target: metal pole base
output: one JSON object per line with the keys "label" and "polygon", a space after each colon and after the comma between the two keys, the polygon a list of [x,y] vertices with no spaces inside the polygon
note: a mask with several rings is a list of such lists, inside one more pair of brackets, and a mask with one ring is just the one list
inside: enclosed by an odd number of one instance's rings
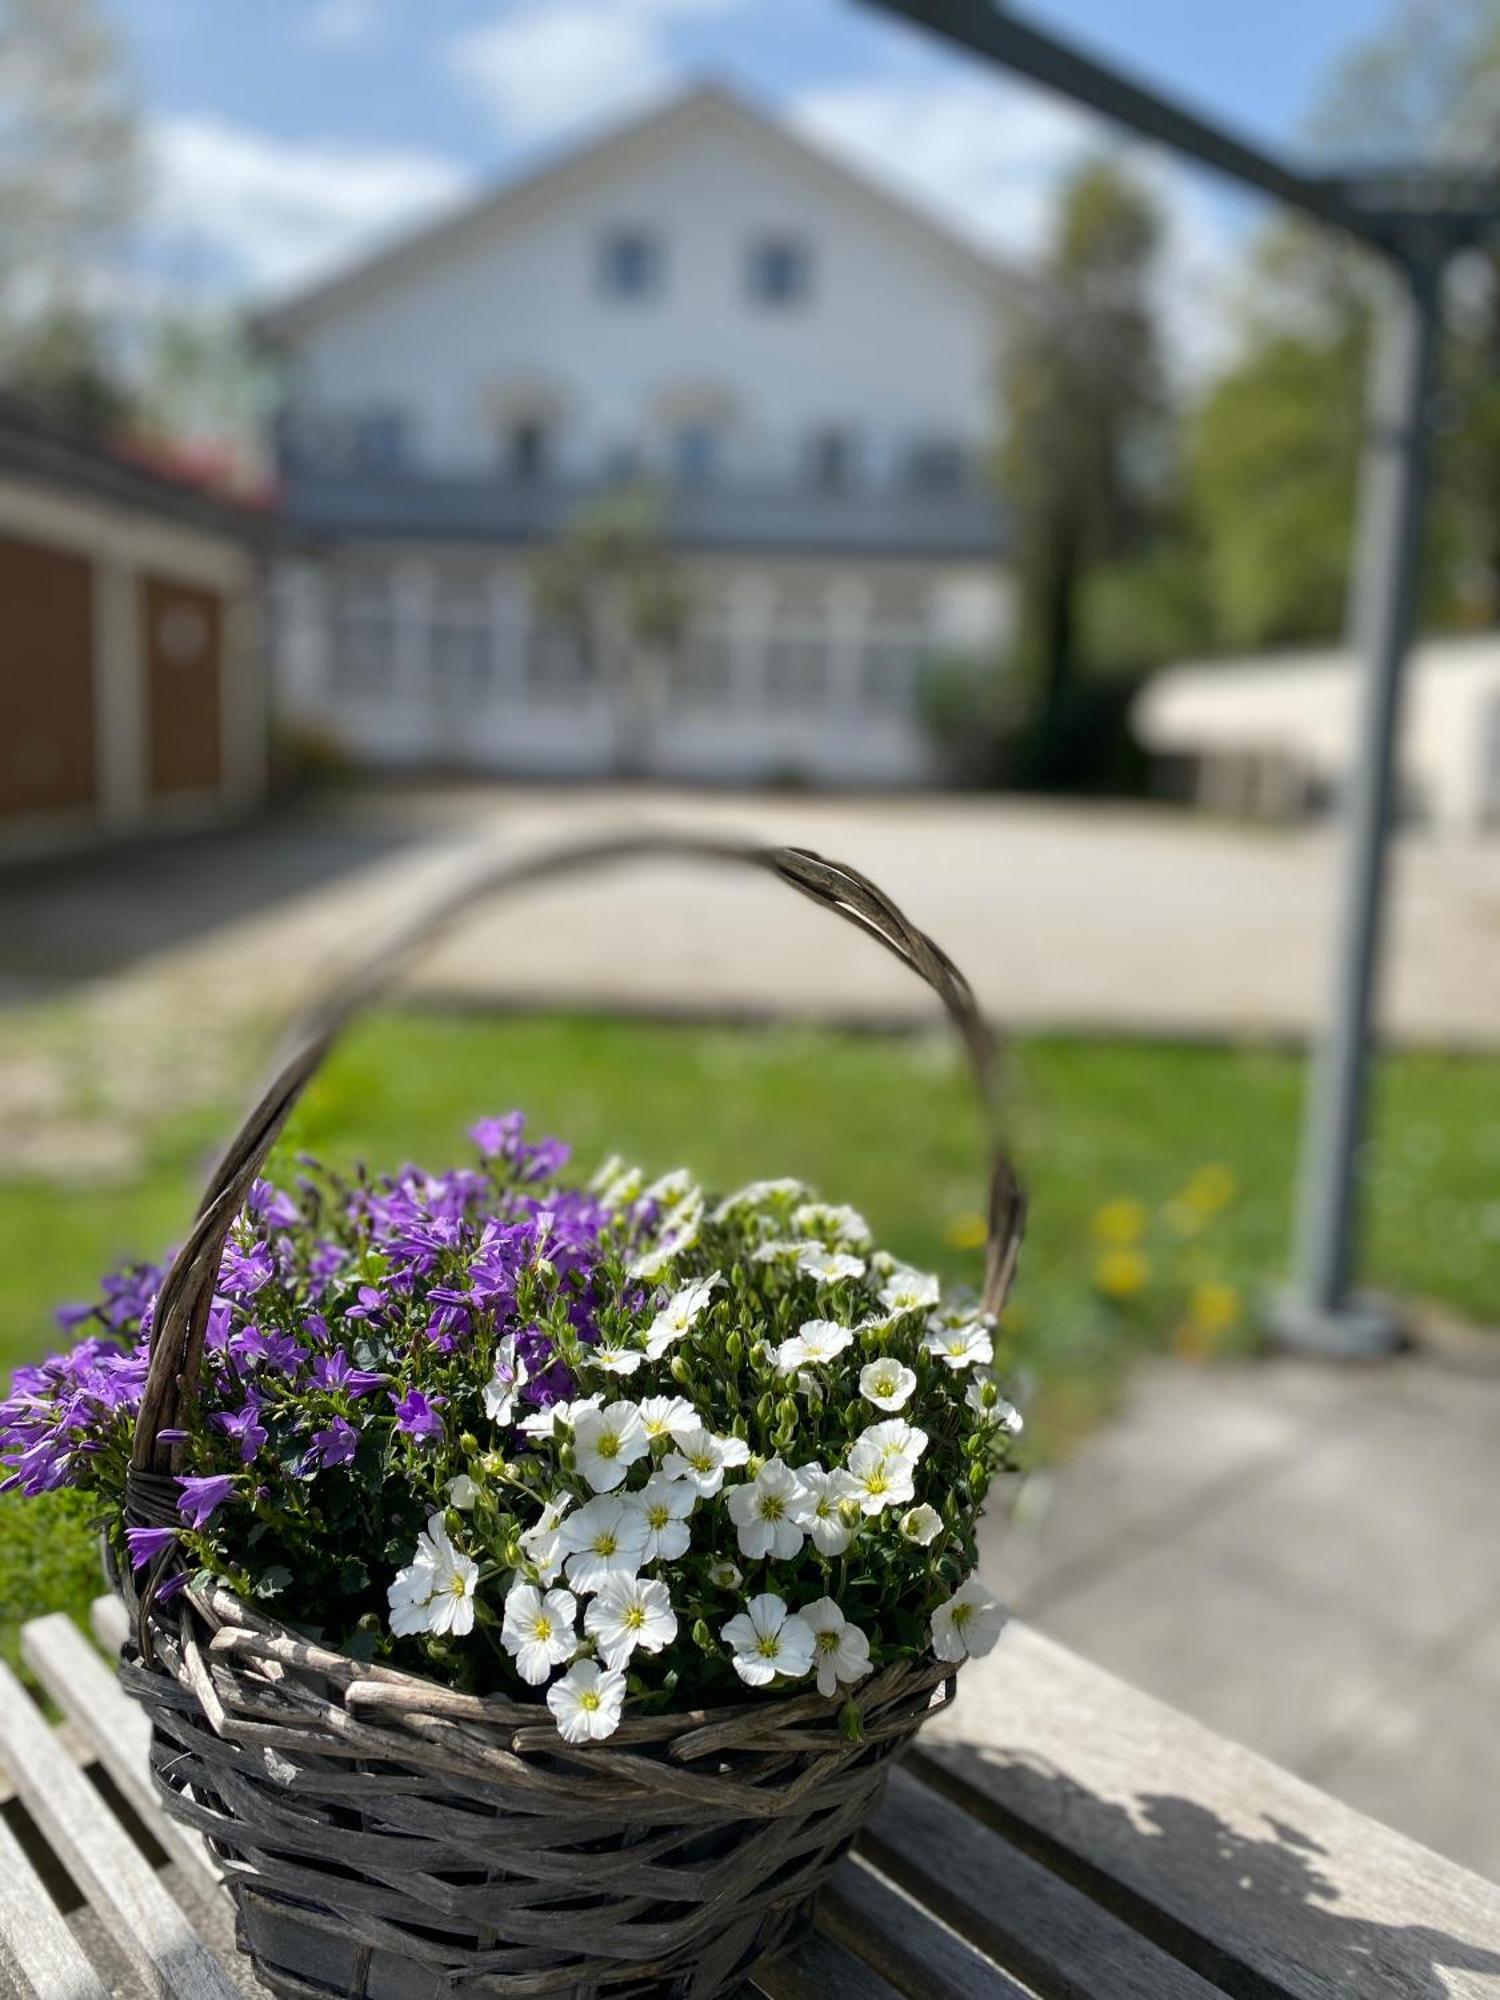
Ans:
{"label": "metal pole base", "polygon": [[1390,1301],[1368,1294],[1351,1294],[1338,1307],[1322,1308],[1299,1293],[1284,1289],[1268,1299],[1264,1319],[1273,1344],[1282,1350],[1328,1360],[1357,1361],[1389,1358],[1409,1346],[1409,1337],[1397,1308]]}

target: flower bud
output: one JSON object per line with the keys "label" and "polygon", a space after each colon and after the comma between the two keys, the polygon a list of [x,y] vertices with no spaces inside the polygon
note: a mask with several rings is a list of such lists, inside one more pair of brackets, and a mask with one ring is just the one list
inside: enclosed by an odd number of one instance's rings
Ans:
{"label": "flower bud", "polygon": [[465,1431],[459,1438],[459,1446],[466,1456],[473,1456],[479,1451],[479,1441],[473,1433]]}

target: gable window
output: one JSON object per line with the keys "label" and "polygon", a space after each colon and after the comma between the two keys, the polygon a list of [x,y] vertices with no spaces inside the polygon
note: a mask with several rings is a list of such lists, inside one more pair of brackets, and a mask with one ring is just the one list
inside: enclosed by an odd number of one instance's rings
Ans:
{"label": "gable window", "polygon": [[659,294],[663,287],[665,271],[664,252],[659,238],[651,230],[631,225],[613,229],[602,239],[599,252],[599,285],[607,298],[624,303],[643,301]]}
{"label": "gable window", "polygon": [[746,267],[746,286],[750,299],[763,307],[785,309],[803,304],[810,295],[812,272],[811,252],[804,241],[792,235],[773,234],[761,237],[750,245]]}
{"label": "gable window", "polygon": [[720,439],[715,427],[707,423],[690,423],[679,429],[673,441],[673,459],[676,476],[685,485],[701,487],[712,483],[718,471]]}
{"label": "gable window", "polygon": [[364,473],[387,474],[402,470],[407,458],[407,428],[402,412],[387,408],[376,408],[361,413],[354,419],[353,432],[354,457],[357,469]]}
{"label": "gable window", "polygon": [[967,470],[966,456],[963,446],[953,439],[933,436],[919,440],[910,450],[905,464],[907,484],[917,491],[932,494],[950,494],[958,492],[964,486]]}
{"label": "gable window", "polygon": [[538,484],[548,476],[551,469],[552,443],[550,427],[544,418],[536,415],[524,415],[512,419],[506,427],[502,441],[503,470],[511,479],[524,484]]}
{"label": "gable window", "polygon": [[844,492],[857,481],[857,441],[852,432],[841,427],[828,427],[815,432],[809,441],[806,464],[808,482],[820,492]]}

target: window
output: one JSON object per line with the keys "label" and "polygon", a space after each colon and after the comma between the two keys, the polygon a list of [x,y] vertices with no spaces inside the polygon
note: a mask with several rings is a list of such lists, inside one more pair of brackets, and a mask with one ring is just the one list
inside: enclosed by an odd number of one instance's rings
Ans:
{"label": "window", "polygon": [[747,288],[750,298],[760,305],[780,309],[804,303],[811,291],[811,256],[806,244],[793,237],[776,235],[763,238],[751,245],[747,263]]}
{"label": "window", "polygon": [[959,491],[964,484],[966,471],[965,453],[962,446],[952,439],[932,437],[918,441],[909,451],[906,468],[908,484],[916,490],[931,494],[950,494]]}
{"label": "window", "polygon": [[492,655],[489,600],[481,585],[451,583],[439,589],[431,612],[429,661],[434,694],[439,701],[463,702],[486,696],[490,688]]}
{"label": "window", "polygon": [[342,694],[386,696],[395,690],[395,661],[394,627],[389,593],[382,583],[374,581],[348,586],[342,594],[336,614],[330,672],[331,691]]}
{"label": "window", "polygon": [[729,705],[732,671],[732,645],[729,631],[724,625],[716,623],[690,629],[670,658],[669,676],[673,698],[687,708],[721,709]]}
{"label": "window", "polygon": [[637,226],[612,230],[601,242],[599,264],[601,289],[608,298],[621,302],[638,302],[655,296],[662,290],[664,279],[664,256],[659,239],[649,230]]}
{"label": "window", "polygon": [[711,484],[718,470],[719,438],[714,426],[704,423],[684,425],[676,434],[673,447],[674,471],[683,485],[702,486]]}
{"label": "window", "polygon": [[526,693],[542,704],[566,705],[587,693],[589,679],[588,661],[577,634],[545,620],[537,620],[529,634],[525,671]]}
{"label": "window", "polygon": [[374,409],[356,416],[353,429],[354,455],[357,469],[364,473],[386,474],[401,470],[406,458],[406,425],[401,412],[389,409]]}
{"label": "window", "polygon": [[503,466],[508,476],[521,483],[536,484],[544,480],[550,471],[551,441],[550,427],[544,418],[532,415],[515,418],[507,426],[503,441]]}
{"label": "window", "polygon": [[809,443],[807,462],[809,483],[819,491],[828,492],[844,491],[855,483],[857,448],[852,432],[831,426],[815,433]]}

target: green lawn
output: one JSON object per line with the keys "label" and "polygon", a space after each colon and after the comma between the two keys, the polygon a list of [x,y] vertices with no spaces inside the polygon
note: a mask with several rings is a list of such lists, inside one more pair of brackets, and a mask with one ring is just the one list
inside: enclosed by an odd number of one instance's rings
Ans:
{"label": "green lawn", "polygon": [[[536,1125],[571,1139],[582,1164],[619,1149],[657,1170],[686,1162],[711,1186],[789,1170],[865,1210],[880,1240],[919,1264],[976,1280],[975,1216],[981,1185],[977,1124],[955,1053],[941,1036],[877,1037],[818,1031],[753,1031],[410,1012],[381,1016],[352,1037],[313,1088],[286,1143],[340,1161],[449,1163],[465,1153],[464,1129],[480,1112],[523,1105]],[[1166,1343],[1193,1357],[1242,1346],[1253,1338],[1253,1298],[1284,1266],[1303,1065],[1283,1052],[1033,1039],[1013,1054],[1014,1143],[1032,1193],[1032,1222],[1007,1344],[1030,1393],[1030,1450],[1045,1457],[1062,1451],[1109,1407],[1131,1352]],[[1500,1059],[1402,1055],[1382,1064],[1371,1148],[1371,1210],[1365,1266],[1371,1283],[1484,1320],[1500,1314]],[[0,1364],[45,1352],[56,1302],[89,1296],[99,1271],[127,1253],[157,1253],[182,1230],[226,1113],[174,1120],[154,1135],[146,1171],[128,1183],[90,1187],[0,1181]],[[25,1535],[9,1516],[1,1524],[0,1605],[33,1605],[77,1592],[76,1532]]]}

